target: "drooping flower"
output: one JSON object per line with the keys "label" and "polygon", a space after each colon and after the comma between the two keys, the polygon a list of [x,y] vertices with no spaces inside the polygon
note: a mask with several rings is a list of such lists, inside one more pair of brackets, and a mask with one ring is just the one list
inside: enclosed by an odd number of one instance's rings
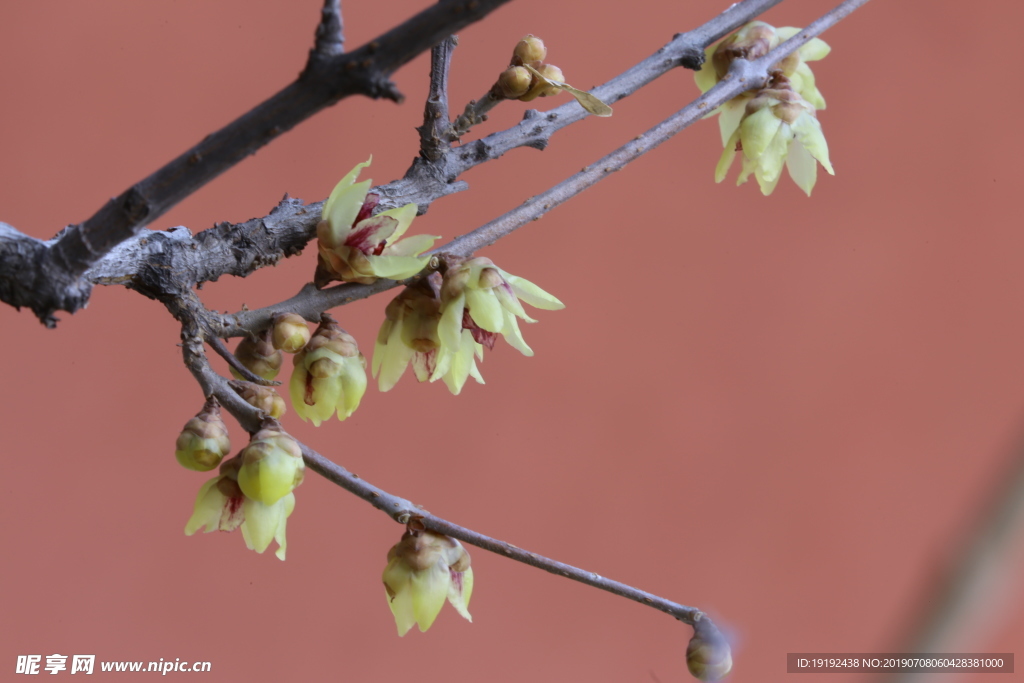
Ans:
{"label": "drooping flower", "polygon": [[403,636],[417,623],[421,632],[427,631],[435,620],[446,600],[467,620],[472,621],[468,606],[473,588],[474,579],[469,555],[457,540],[429,531],[409,528],[398,543],[388,552],[388,563],[382,575],[389,606],[395,618],[399,635]]}
{"label": "drooping flower", "polygon": [[290,383],[290,392],[294,411],[304,420],[310,420],[317,426],[336,412],[339,420],[344,420],[356,410],[366,389],[365,359],[359,351],[355,339],[344,331],[329,315],[323,314],[321,323],[305,348],[294,356],[294,368]]}
{"label": "drooping flower", "polygon": [[302,482],[304,474],[304,464],[300,447],[294,439],[278,427],[268,426],[253,435],[249,444],[238,454],[242,461],[237,477],[239,486],[247,498],[271,506],[290,493]]}
{"label": "drooping flower", "polygon": [[295,506],[294,493],[288,493],[270,505],[248,498],[243,492],[238,482],[238,473],[241,466],[241,458],[236,457],[223,462],[219,474],[205,483],[200,489],[195,502],[193,513],[185,526],[185,534],[189,536],[204,528],[206,533],[219,530],[230,532],[240,527],[244,541],[249,549],[262,553],[269,547],[271,541],[276,541],[278,545],[276,556],[283,561],[286,556],[286,523]]}
{"label": "drooping flower", "polygon": [[471,340],[492,350],[498,334],[502,335],[509,344],[528,357],[534,354],[524,341],[518,326],[517,317],[529,322],[537,322],[526,315],[520,300],[540,309],[555,310],[565,307],[560,301],[531,282],[503,271],[487,258],[477,257],[449,267],[445,273],[441,290],[441,318],[438,325],[438,336],[442,344],[432,380],[442,377],[458,364],[464,364],[467,356],[472,360],[472,355],[467,352],[466,345]]}
{"label": "drooping flower", "polygon": [[[410,363],[418,380],[422,382],[432,379],[442,352],[438,328],[441,317],[440,300],[441,275],[433,272],[429,277],[406,289],[389,303],[385,311],[385,319],[379,331],[374,351],[372,370],[381,391],[388,391],[397,383]],[[480,383],[485,383],[477,368],[474,353],[479,353],[481,360],[483,347],[474,341],[470,336],[441,377],[454,395],[458,394],[468,377],[472,376]]]}
{"label": "drooping flower", "polygon": [[743,184],[753,173],[764,195],[770,195],[780,178],[784,164],[796,184],[809,195],[816,181],[818,161],[829,174],[835,174],[829,159],[827,144],[815,114],[815,109],[793,90],[785,76],[776,71],[766,88],[760,91],[747,105],[741,122],[728,141],[716,169],[716,182],[723,180],[737,152],[742,151],[743,166],[737,184]]}
{"label": "drooping flower", "polygon": [[[706,59],[703,68],[695,73],[695,82],[702,92],[706,92],[725,77],[733,61],[738,58],[753,60],[763,56],[780,44],[797,34],[801,29],[794,27],[774,27],[759,20],[747,24],[735,33],[705,50]],[[814,74],[806,62],[819,60],[828,55],[831,49],[827,43],[815,37],[775,65],[769,70],[779,70],[792,81],[793,89],[816,109],[825,109],[825,101],[816,87]],[[755,91],[747,91],[732,99],[713,111],[707,116],[719,115],[720,131],[723,145],[727,145],[730,138],[735,131],[749,101],[755,97]]]}
{"label": "drooping flower", "polygon": [[420,255],[429,249],[438,237],[427,235],[417,235],[401,239],[417,214],[417,206],[411,203],[370,216],[380,199],[378,194],[367,193],[372,181],[354,182],[362,169],[370,165],[372,159],[358,165],[341,179],[323,206],[322,219],[317,228],[319,261],[314,281],[319,288],[334,280],[370,284],[381,278],[400,280],[410,277],[421,271],[430,259]]}
{"label": "drooping flower", "polygon": [[219,402],[212,396],[207,399],[202,410],[194,417],[188,421],[177,438],[175,456],[179,463],[186,468],[197,471],[209,471],[218,466],[231,447],[226,425],[222,420]]}

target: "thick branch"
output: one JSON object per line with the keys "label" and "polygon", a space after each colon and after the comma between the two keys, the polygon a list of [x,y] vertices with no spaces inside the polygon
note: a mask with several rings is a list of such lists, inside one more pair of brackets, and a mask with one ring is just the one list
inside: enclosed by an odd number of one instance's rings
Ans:
{"label": "thick branch", "polygon": [[304,71],[296,81],[223,128],[211,134],[160,169],[103,205],[92,217],[65,230],[34,265],[32,260],[21,260],[21,267],[35,269],[29,279],[38,284],[31,304],[22,298],[3,299],[15,305],[31,305],[41,319],[52,322],[54,310],[74,311],[86,304],[90,284],[79,277],[118,245],[192,193],[264,145],[326,107],[354,94],[402,100],[390,78],[394,71],[447,36],[482,18],[508,0],[443,0],[351,53],[340,52],[340,5],[327,1],[314,49]]}

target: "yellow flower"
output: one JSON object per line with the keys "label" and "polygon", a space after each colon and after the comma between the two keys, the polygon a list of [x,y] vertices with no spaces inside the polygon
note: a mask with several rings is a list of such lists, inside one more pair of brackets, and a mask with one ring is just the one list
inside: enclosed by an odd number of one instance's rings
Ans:
{"label": "yellow flower", "polygon": [[[801,29],[794,27],[777,27],[756,20],[747,24],[734,34],[705,50],[706,59],[703,68],[695,73],[695,82],[702,92],[706,92],[725,77],[733,61],[738,58],[752,60],[762,57],[781,43],[797,34]],[[806,62],[823,59],[831,50],[830,46],[819,38],[813,38],[800,48],[778,63],[772,66],[770,70],[779,70],[792,81],[793,89],[817,110],[825,109],[825,101],[816,87],[814,74]],[[723,146],[727,146],[730,138],[738,126],[748,103],[756,94],[748,91],[730,100],[707,115],[718,115]]]}
{"label": "yellow flower", "polygon": [[305,348],[294,356],[294,368],[290,383],[290,392],[294,411],[304,420],[310,420],[317,426],[336,412],[339,420],[344,420],[356,410],[366,389],[365,359],[359,351],[355,339],[349,335],[328,315],[324,314],[320,325]]}
{"label": "yellow flower", "polygon": [[716,182],[723,180],[737,152],[742,149],[743,165],[737,184],[743,184],[753,173],[764,195],[770,195],[780,178],[783,165],[800,188],[810,195],[816,180],[816,162],[820,162],[829,174],[835,174],[829,159],[827,144],[815,114],[815,109],[794,91],[785,77],[776,73],[766,88],[747,104],[741,123],[728,140],[716,170]]}
{"label": "yellow flower", "polygon": [[[396,384],[411,363],[417,379],[422,382],[432,378],[437,368],[438,359],[443,355],[437,328],[441,318],[439,293],[441,281],[441,274],[433,273],[421,283],[407,288],[388,304],[385,319],[379,331],[374,351],[372,370],[381,391],[388,391]],[[458,394],[468,377],[472,376],[480,383],[485,383],[476,366],[475,351],[482,358],[483,346],[475,342],[471,335],[456,354],[447,371],[440,376],[453,394]]]}
{"label": "yellow flower", "polygon": [[185,527],[185,534],[190,536],[205,527],[205,533],[219,530],[229,532],[241,527],[242,536],[248,548],[263,554],[273,539],[279,545],[275,555],[283,561],[286,555],[286,521],[294,509],[295,498],[293,493],[288,493],[269,505],[246,497],[237,481],[242,459],[236,457],[224,462],[219,475],[208,481],[201,487],[196,499],[193,512]]}
{"label": "yellow flower", "polygon": [[472,365],[474,353],[482,358],[482,347],[492,349],[498,334],[502,335],[509,344],[528,357],[534,353],[525,342],[518,327],[517,317],[529,322],[537,322],[527,316],[519,300],[538,308],[554,311],[565,307],[559,300],[527,280],[510,274],[495,266],[489,258],[476,257],[450,267],[445,273],[441,290],[441,318],[438,325],[438,334],[441,344],[437,364],[431,379],[436,380],[451,372],[459,390],[476,365]]}
{"label": "yellow flower", "polygon": [[468,607],[474,581],[469,555],[457,540],[426,530],[414,530],[410,528],[403,536],[400,542],[391,548],[388,554],[388,563],[382,575],[389,606],[395,618],[399,635],[403,636],[417,623],[421,632],[428,631],[447,599],[461,616],[472,622]]}
{"label": "yellow flower", "polygon": [[419,235],[400,240],[417,214],[417,206],[411,203],[370,216],[379,201],[379,195],[367,193],[372,181],[354,182],[361,170],[371,164],[369,160],[358,165],[340,180],[323,206],[322,219],[317,228],[319,262],[314,282],[320,287],[334,280],[370,284],[381,278],[400,280],[416,275],[430,259],[420,255],[432,246],[437,236]]}
{"label": "yellow flower", "polygon": [[271,506],[290,493],[302,482],[304,474],[304,463],[299,445],[291,436],[279,429],[264,428],[252,436],[250,443],[239,455],[242,461],[238,474],[238,485],[247,498]]}

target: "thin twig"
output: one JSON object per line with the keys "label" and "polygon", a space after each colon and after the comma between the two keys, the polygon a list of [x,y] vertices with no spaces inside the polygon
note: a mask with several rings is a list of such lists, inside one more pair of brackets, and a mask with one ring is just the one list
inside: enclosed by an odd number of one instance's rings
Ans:
{"label": "thin twig", "polygon": [[[764,85],[770,67],[869,0],[847,0],[763,57],[755,61],[735,60],[726,78],[688,105],[638,137],[546,191],[533,197],[500,217],[430,252],[468,256],[542,216],[659,145],[702,118],[710,111],[743,92]],[[321,290],[307,286],[294,297],[270,307],[223,316],[218,326],[218,334],[225,337],[236,336],[265,326],[274,314],[281,312],[294,312],[308,318],[322,311],[359,300],[412,281],[381,280],[371,285],[345,284]]]}
{"label": "thin twig", "polygon": [[[90,280],[100,284],[121,284],[132,279],[148,262],[155,262],[163,273],[188,273],[190,286],[229,274],[243,278],[258,268],[275,263],[277,259],[301,251],[303,245],[314,237],[322,202],[307,204],[286,197],[268,216],[236,224],[222,223],[189,239],[182,228],[173,233],[147,231],[124,244],[89,272]],[[438,161],[430,162],[422,156],[417,157],[404,178],[372,188],[381,198],[378,211],[416,202],[422,214],[437,199],[468,187],[457,178],[468,169],[494,159],[517,147],[544,148],[554,132],[586,117],[586,112],[573,101],[544,113],[528,110],[523,121],[509,129],[446,151]],[[595,90],[610,101],[622,99],[679,65],[697,69],[704,59],[704,47],[782,0],[743,0],[697,29],[678,35],[652,55]],[[252,240],[259,240],[259,258],[253,258]]]}
{"label": "thin twig", "polygon": [[500,97],[492,87],[483,97],[470,101],[466,106],[462,114],[456,118],[452,125],[453,130],[456,137],[461,137],[467,134],[472,127],[487,120],[487,113],[505,99]]}
{"label": "thin twig", "polygon": [[310,60],[328,58],[342,54],[344,50],[344,43],[343,22],[341,12],[340,0],[324,0],[324,5],[321,11],[321,20],[316,29],[314,47],[310,56]]}
{"label": "thin twig", "polygon": [[[401,524],[417,519],[427,528],[514,560],[617,595],[664,612],[692,626],[701,620],[705,626],[713,626],[712,622],[701,610],[674,602],[631,586],[525,550],[511,544],[457,525],[427,512],[407,499],[394,495],[364,480],[300,442],[305,462],[312,469],[325,478],[367,502]],[[227,380],[214,372],[206,359],[195,323],[185,326],[189,331],[183,332],[183,350],[186,365],[198,381],[206,396],[215,396],[246,430],[252,433],[258,430],[263,416],[261,412],[243,400],[229,385]]]}
{"label": "thin twig", "polygon": [[[944,652],[953,647],[953,642],[966,642],[964,637],[957,638],[957,629],[973,621],[971,612],[990,605],[1001,596],[1001,579],[1014,581],[1020,578],[1008,574],[1012,548],[1021,542],[1020,531],[1024,524],[1024,442],[1019,442],[1004,470],[994,481],[984,507],[973,526],[963,534],[955,560],[940,579],[930,586],[921,603],[921,613],[911,627],[911,633],[906,643],[897,648],[897,652],[918,653]],[[924,679],[923,674],[893,673],[887,683],[907,683]]]}
{"label": "thin twig", "polygon": [[452,139],[448,102],[448,79],[452,52],[458,43],[457,36],[450,36],[431,49],[431,61],[430,84],[425,106],[423,125],[416,130],[420,133],[420,155],[428,161],[436,161],[441,158],[450,146]]}

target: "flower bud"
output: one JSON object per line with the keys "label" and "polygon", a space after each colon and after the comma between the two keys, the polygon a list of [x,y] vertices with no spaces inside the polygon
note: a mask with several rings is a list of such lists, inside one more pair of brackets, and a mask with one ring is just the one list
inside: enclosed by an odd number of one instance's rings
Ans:
{"label": "flower bud", "polygon": [[704,620],[699,620],[694,627],[695,632],[688,645],[686,653],[688,671],[701,682],[718,681],[730,672],[732,665],[731,649],[725,639],[717,629]]}
{"label": "flower bud", "polygon": [[[273,380],[279,372],[283,362],[283,355],[281,351],[275,349],[272,340],[272,330],[268,328],[254,337],[246,337],[237,346],[234,354],[241,364],[256,375],[267,380]],[[241,381],[245,379],[239,372],[231,367],[231,374]]]}
{"label": "flower bud", "polygon": [[197,471],[210,471],[219,465],[223,457],[230,451],[230,442],[226,426],[220,415],[220,405],[212,395],[198,414],[187,422],[177,439],[175,456],[179,463],[186,468]]}
{"label": "flower bud", "polygon": [[512,64],[516,66],[521,66],[528,63],[543,61],[547,55],[546,47],[541,39],[531,34],[527,34],[523,39],[518,42],[514,49]]}
{"label": "flower bud", "polygon": [[561,70],[557,67],[550,64],[536,62],[529,65],[534,68],[536,72],[533,83],[529,91],[518,99],[521,101],[530,101],[538,97],[552,96],[561,92],[561,87],[552,82],[564,83],[564,77]]}
{"label": "flower bud", "polygon": [[242,463],[238,473],[238,484],[246,497],[270,506],[289,493],[303,481],[304,467],[300,446],[292,437],[278,428],[265,428],[255,434],[247,447],[239,454]]}
{"label": "flower bud", "polygon": [[309,342],[311,334],[305,320],[300,315],[292,313],[284,313],[275,315],[273,322],[272,342],[275,349],[288,353],[297,353]]}
{"label": "flower bud", "polygon": [[228,383],[246,402],[262,411],[267,415],[273,418],[280,418],[286,411],[286,403],[273,388],[239,380],[233,380]]}
{"label": "flower bud", "polygon": [[530,88],[533,77],[523,66],[514,66],[509,68],[500,75],[497,81],[497,87],[502,96],[509,99],[515,99],[525,95]]}

